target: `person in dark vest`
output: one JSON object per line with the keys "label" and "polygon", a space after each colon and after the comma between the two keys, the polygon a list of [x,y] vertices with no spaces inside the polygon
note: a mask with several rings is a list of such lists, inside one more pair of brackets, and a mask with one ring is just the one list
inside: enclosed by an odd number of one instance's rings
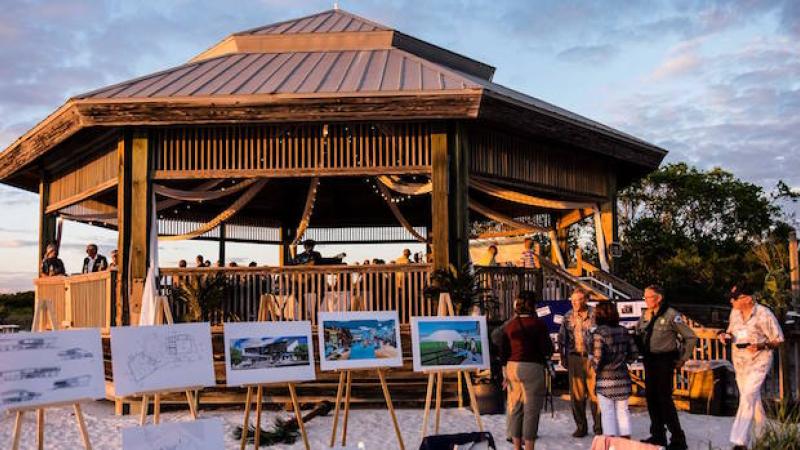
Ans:
{"label": "person in dark vest", "polygon": [[[686,437],[681,427],[672,396],[674,387],[673,378],[675,370],[679,370],[691,356],[697,343],[697,337],[693,330],[687,325],[679,312],[668,306],[664,300],[663,288],[652,284],[645,289],[644,298],[647,308],[636,326],[636,334],[643,359],[645,374],[645,385],[647,405],[651,421],[650,437],[642,441],[654,445],[666,446],[668,450],[687,450]],[[672,436],[668,446],[667,443],[665,426]]]}
{"label": "person in dark vest", "polygon": [[102,255],[98,254],[98,247],[94,244],[88,244],[86,249],[87,257],[83,260],[82,273],[92,273],[107,270],[108,266],[106,258]]}

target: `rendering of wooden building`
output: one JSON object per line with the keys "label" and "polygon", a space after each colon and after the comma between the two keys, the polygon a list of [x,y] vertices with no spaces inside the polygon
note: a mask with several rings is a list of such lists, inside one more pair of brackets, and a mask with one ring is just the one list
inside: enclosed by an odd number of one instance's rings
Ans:
{"label": "rendering of wooden building", "polygon": [[[118,230],[119,267],[114,273],[39,280],[36,295],[56,300],[58,313],[73,326],[137,324],[148,266],[150,238],[223,240],[282,246],[280,267],[184,269],[160,267],[160,290],[167,293],[177,281],[219,272],[232,279],[228,307],[242,319],[254,318],[259,295],[270,292],[282,299],[285,317],[315,320],[315,311],[349,308],[357,299],[365,309],[398,309],[403,324],[412,316],[436,312],[422,293],[434,268],[461,267],[469,260],[468,247],[475,222],[490,220],[503,225],[481,237],[544,233],[554,237],[564,255],[568,227],[590,216],[597,220],[603,276],[611,278],[606,250],[616,239],[615,195],[618,191],[659,166],[667,151],[614,129],[493,82],[495,68],[339,9],[232,34],[185,64],[74,97],[0,154],[0,182],[40,194],[40,256],[47,242],[55,241],[57,217]],[[321,243],[424,242],[430,245],[433,263],[371,266],[287,266],[292,247],[307,237]],[[544,261],[550,282],[567,289],[589,272],[576,273],[554,249],[554,261]],[[492,268],[498,297],[507,298],[526,281],[526,269]]]}

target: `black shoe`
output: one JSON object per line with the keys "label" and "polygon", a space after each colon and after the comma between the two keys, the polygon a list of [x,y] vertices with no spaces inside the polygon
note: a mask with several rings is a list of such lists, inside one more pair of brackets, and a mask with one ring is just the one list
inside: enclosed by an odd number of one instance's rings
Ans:
{"label": "black shoe", "polygon": [[747,450],[747,447],[743,445],[736,445],[732,447],[732,450]]}
{"label": "black shoe", "polygon": [[666,446],[667,450],[688,450],[688,445],[684,442],[671,442],[667,447]]}
{"label": "black shoe", "polygon": [[641,442],[653,445],[662,446],[666,446],[667,444],[666,438],[657,438],[652,436],[647,438],[640,441]]}
{"label": "black shoe", "polygon": [[601,428],[597,428],[593,430],[594,434],[595,435],[603,435],[603,430]]}
{"label": "black shoe", "polygon": [[587,434],[587,432],[588,431],[579,429],[572,433],[572,437],[579,438],[585,437]]}

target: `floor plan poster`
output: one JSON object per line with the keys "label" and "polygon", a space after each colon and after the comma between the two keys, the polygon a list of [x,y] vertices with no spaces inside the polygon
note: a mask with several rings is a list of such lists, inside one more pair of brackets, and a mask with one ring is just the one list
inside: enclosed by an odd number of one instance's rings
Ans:
{"label": "floor plan poster", "polygon": [[0,411],[12,408],[38,406],[72,401],[102,398],[105,394],[104,387],[103,357],[99,329],[83,329],[32,333],[4,334],[0,336]]}
{"label": "floor plan poster", "polygon": [[311,322],[307,321],[288,322],[255,322],[225,323],[224,333],[227,385],[232,386],[315,380],[314,360],[312,348]]}
{"label": "floor plan poster", "polygon": [[189,323],[170,325],[125,327],[112,327],[111,335],[112,364],[115,394],[121,396],[147,392],[174,390],[192,387],[211,386],[215,384],[210,327],[209,323]]}
{"label": "floor plan poster", "polygon": [[122,450],[224,450],[223,431],[223,424],[221,419],[205,419],[188,422],[171,423],[151,426],[126,428],[122,430]]}

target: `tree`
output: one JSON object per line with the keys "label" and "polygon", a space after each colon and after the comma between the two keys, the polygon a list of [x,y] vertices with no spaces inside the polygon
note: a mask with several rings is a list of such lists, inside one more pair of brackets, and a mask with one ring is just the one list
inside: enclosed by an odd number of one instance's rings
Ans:
{"label": "tree", "polygon": [[774,198],[765,193],[761,187],[738,179],[734,175],[719,168],[704,172],[681,162],[664,166],[619,194],[619,226],[624,255],[617,262],[618,271],[622,277],[639,286],[657,283],[663,284],[669,297],[680,302],[717,303],[726,301],[726,293],[732,283],[743,278],[762,284],[767,274],[767,268],[752,249],[766,239],[785,233],[786,227],[780,220],[780,208],[774,204]]}

